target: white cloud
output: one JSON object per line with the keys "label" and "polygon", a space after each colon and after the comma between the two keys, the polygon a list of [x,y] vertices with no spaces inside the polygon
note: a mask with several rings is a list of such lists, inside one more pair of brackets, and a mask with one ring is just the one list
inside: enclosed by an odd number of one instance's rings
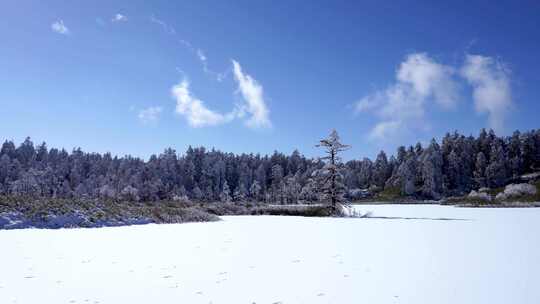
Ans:
{"label": "white cloud", "polygon": [[[206,107],[205,103],[193,95],[190,91],[189,82],[185,79],[171,89],[172,94],[176,101],[176,113],[183,116],[187,119],[189,125],[193,127],[198,127],[215,126],[227,123],[237,119],[246,118],[245,123],[248,127],[254,128],[271,127],[271,122],[269,118],[269,111],[263,97],[263,87],[254,79],[250,75],[243,73],[239,62],[232,60],[235,78],[238,85],[237,92],[241,94],[244,103],[235,106],[232,111],[224,114],[214,111]],[[198,57],[205,58],[204,53],[198,52]]]}
{"label": "white cloud", "polygon": [[262,127],[271,127],[271,122],[269,118],[269,110],[263,97],[263,87],[254,79],[249,74],[244,74],[240,65],[236,60],[232,60],[235,79],[238,84],[238,89],[246,103],[242,110],[247,112],[251,115],[246,122],[247,126],[255,128]]}
{"label": "white cloud", "polygon": [[[162,112],[162,107],[148,107],[148,108],[140,110],[138,114],[138,118],[139,118],[141,122],[146,123],[156,122],[159,118],[159,117]],[[130,110],[132,109],[131,107]]]}
{"label": "white cloud", "polygon": [[201,127],[218,125],[232,121],[237,116],[237,112],[233,111],[227,114],[223,114],[212,111],[205,106],[203,101],[192,95],[189,89],[189,83],[185,78],[182,82],[174,86],[171,91],[173,96],[176,100],[176,113],[186,117],[189,125],[193,127]]}
{"label": "white cloud", "polygon": [[374,128],[370,131],[369,138],[372,139],[378,139],[385,138],[391,136],[396,133],[401,126],[402,126],[402,122],[400,121],[384,121],[377,123]]}
{"label": "white cloud", "polygon": [[424,53],[416,53],[408,56],[406,61],[402,63],[397,73],[397,77],[398,81],[411,85],[416,93],[420,95],[420,97],[425,98],[430,96],[434,96],[434,101],[443,107],[450,108],[454,107],[457,100],[457,87],[452,77],[455,70],[451,67],[439,64],[429,57]]}
{"label": "white cloud", "polygon": [[128,20],[127,16],[117,13],[112,19],[111,21],[114,22],[124,22],[128,21]]}
{"label": "white cloud", "polygon": [[370,138],[375,139],[387,138],[409,127],[421,129],[425,127],[424,117],[426,104],[431,101],[446,109],[453,108],[458,100],[458,86],[454,79],[454,69],[436,62],[425,53],[416,53],[407,56],[396,72],[396,82],[385,89],[364,97],[356,103],[355,108],[357,112],[374,112],[381,121],[371,130]]}
{"label": "white cloud", "polygon": [[70,30],[65,26],[63,20],[59,20],[53,23],[52,22],[51,29],[55,32],[61,34],[66,35],[70,34]]}
{"label": "white cloud", "polygon": [[383,93],[379,92],[377,92],[372,95],[369,95],[362,98],[355,104],[355,110],[358,112],[366,112],[371,110],[375,108],[380,105],[383,100],[384,96],[380,95]]}
{"label": "white cloud", "polygon": [[467,55],[464,65],[461,70],[462,75],[473,87],[473,99],[475,104],[475,108],[478,113],[487,113],[490,127],[498,131],[502,131],[504,126],[504,120],[507,113],[513,104],[511,90],[509,72],[501,62],[490,57],[478,55]]}

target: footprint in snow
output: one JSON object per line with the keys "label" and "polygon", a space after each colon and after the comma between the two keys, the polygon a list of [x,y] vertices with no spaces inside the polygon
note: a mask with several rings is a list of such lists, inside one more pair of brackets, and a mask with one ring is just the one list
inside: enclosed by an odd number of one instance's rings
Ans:
{"label": "footprint in snow", "polygon": [[201,291],[199,291],[195,294],[201,295],[204,293]]}
{"label": "footprint in snow", "polygon": [[302,261],[298,259],[297,259],[295,260],[293,260],[292,263],[298,263]]}
{"label": "footprint in snow", "polygon": [[350,276],[347,274],[345,274],[344,277],[347,278]]}
{"label": "footprint in snow", "polygon": [[279,302],[274,302],[271,304],[282,304],[282,301],[277,301]]}
{"label": "footprint in snow", "polygon": [[63,282],[61,280],[57,280],[56,283],[56,284],[60,284]]}
{"label": "footprint in snow", "polygon": [[28,279],[32,279],[36,277],[32,275],[28,275],[30,276],[26,276],[23,278]]}
{"label": "footprint in snow", "polygon": [[166,275],[162,277],[166,279],[168,278],[172,278],[172,275]]}
{"label": "footprint in snow", "polygon": [[255,269],[255,266],[249,266],[249,269]]}
{"label": "footprint in snow", "polygon": [[322,293],[317,294],[318,297],[324,296],[326,294]]}

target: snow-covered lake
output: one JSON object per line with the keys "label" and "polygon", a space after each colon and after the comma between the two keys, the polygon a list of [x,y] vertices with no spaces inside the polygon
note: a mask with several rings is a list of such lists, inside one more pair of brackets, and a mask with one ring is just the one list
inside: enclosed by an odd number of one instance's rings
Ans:
{"label": "snow-covered lake", "polygon": [[182,303],[371,303],[540,303],[540,208],[522,209],[473,209],[423,205],[397,205],[363,206],[356,207],[362,211],[373,211],[373,216],[410,218],[406,219],[353,219],[252,216],[223,217],[222,222],[84,229],[0,231],[0,303],[109,303],[113,304]]}

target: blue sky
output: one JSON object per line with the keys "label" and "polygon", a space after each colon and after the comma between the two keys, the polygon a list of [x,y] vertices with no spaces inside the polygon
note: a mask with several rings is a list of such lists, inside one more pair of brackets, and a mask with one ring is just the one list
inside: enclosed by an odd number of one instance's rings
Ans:
{"label": "blue sky", "polygon": [[230,152],[272,153],[275,149],[289,154],[296,148],[309,157],[321,154],[313,145],[335,127],[345,142],[353,146],[345,158],[373,157],[381,148],[393,153],[398,145],[425,142],[453,130],[476,135],[481,127],[494,127],[499,134],[509,134],[516,129],[524,130],[538,128],[540,68],[540,4],[532,2],[472,2],[435,4],[431,1],[392,3],[348,1],[194,1],[53,1],[6,1],[0,11],[0,130],[2,137],[20,142],[27,136],[55,147],[80,147],[87,151],[146,157],[170,146],[183,153],[188,145],[211,147]]}

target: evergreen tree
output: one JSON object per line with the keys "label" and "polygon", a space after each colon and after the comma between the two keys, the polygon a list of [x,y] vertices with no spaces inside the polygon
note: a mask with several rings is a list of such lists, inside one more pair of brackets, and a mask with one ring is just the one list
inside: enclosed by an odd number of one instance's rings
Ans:
{"label": "evergreen tree", "polygon": [[345,187],[342,182],[343,178],[340,172],[341,159],[337,154],[350,148],[350,146],[341,143],[339,136],[336,130],[333,130],[328,138],[320,140],[320,143],[316,146],[325,148],[326,156],[322,158],[322,159],[327,161],[321,172],[319,185],[324,199],[329,201],[334,209],[336,209],[338,203],[344,202]]}
{"label": "evergreen tree", "polygon": [[483,152],[479,151],[477,155],[475,165],[474,176],[474,180],[475,180],[478,187],[487,187],[486,176],[487,161]]}
{"label": "evergreen tree", "polygon": [[374,164],[373,173],[373,180],[375,185],[382,188],[387,180],[389,176],[389,171],[388,160],[385,152],[384,151],[380,151],[378,155]]}
{"label": "evergreen tree", "polygon": [[254,180],[250,188],[250,196],[256,201],[260,200],[261,198],[261,192],[262,188],[260,185],[258,180]]}
{"label": "evergreen tree", "polygon": [[504,149],[502,144],[500,140],[496,140],[491,148],[489,164],[486,169],[486,177],[488,186],[493,188],[502,186],[505,184],[507,177],[506,157]]}
{"label": "evergreen tree", "polygon": [[225,202],[226,203],[231,202],[232,199],[230,195],[230,189],[228,184],[226,180],[223,185],[222,191],[220,195],[220,198],[221,202]]}
{"label": "evergreen tree", "polygon": [[442,184],[443,176],[442,169],[443,163],[442,154],[439,145],[433,138],[429,146],[423,153],[421,159],[421,171],[423,184],[422,188],[422,192],[424,196],[436,199],[440,199],[442,192]]}

